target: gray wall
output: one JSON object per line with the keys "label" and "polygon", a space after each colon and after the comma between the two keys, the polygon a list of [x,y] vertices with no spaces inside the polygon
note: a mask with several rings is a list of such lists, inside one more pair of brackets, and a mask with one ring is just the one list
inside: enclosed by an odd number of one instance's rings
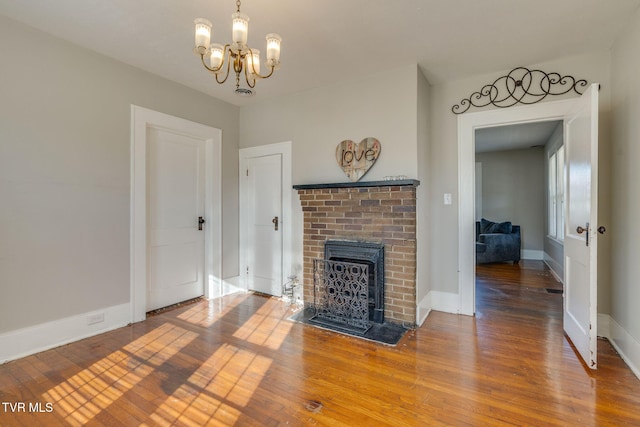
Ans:
{"label": "gray wall", "polygon": [[367,137],[376,137],[382,145],[380,157],[362,180],[380,180],[387,175],[406,175],[410,178],[417,178],[418,161],[416,156],[417,148],[417,65],[410,65],[393,70],[363,77],[357,80],[312,90],[241,108],[240,117],[240,148],[250,147],[285,141],[293,141],[293,184],[344,182],[348,179],[335,161],[335,148],[342,140],[349,139],[358,142]]}
{"label": "gray wall", "polygon": [[[640,128],[639,124],[640,110],[640,82],[637,78],[640,74],[640,12],[637,12],[631,25],[626,32],[614,45],[612,55],[612,82],[613,86],[612,109],[612,141],[611,174],[612,178],[611,195],[612,213],[610,222],[602,222],[607,228],[607,237],[598,241],[611,240],[611,303],[612,332],[620,336],[620,343],[627,351],[634,350],[636,357],[636,369],[640,368],[640,311],[638,307],[640,300],[640,228],[637,223],[640,216]],[[628,335],[621,333],[620,329],[624,330]]]}
{"label": "gray wall", "polygon": [[223,129],[223,273],[226,277],[238,275],[238,108],[187,88],[76,46],[0,16],[0,51],[2,55],[2,77],[0,81],[0,227],[0,332],[6,332],[128,302],[130,298],[129,257],[130,139],[130,108],[133,104]]}
{"label": "gray wall", "polygon": [[482,162],[482,217],[497,222],[510,221],[515,225],[521,225],[522,249],[542,251],[545,232],[545,173],[544,152],[542,148],[525,149],[502,151],[476,154],[476,162]]}

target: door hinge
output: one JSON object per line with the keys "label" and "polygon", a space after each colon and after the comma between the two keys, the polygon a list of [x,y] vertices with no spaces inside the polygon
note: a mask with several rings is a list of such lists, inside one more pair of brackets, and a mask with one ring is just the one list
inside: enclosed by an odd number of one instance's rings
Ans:
{"label": "door hinge", "polygon": [[246,269],[246,273],[248,276],[249,272],[249,268],[247,265]]}
{"label": "door hinge", "polygon": [[246,171],[246,175],[248,178],[249,174],[249,169],[247,169]]}

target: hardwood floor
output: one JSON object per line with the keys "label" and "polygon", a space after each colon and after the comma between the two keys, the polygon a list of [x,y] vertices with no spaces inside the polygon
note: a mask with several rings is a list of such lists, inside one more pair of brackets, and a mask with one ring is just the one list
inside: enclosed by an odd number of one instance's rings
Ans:
{"label": "hardwood floor", "polygon": [[[432,312],[423,326],[406,334],[397,347],[384,346],[285,320],[292,313],[279,300],[241,293],[213,301],[203,301],[151,317],[144,322],[0,366],[0,426],[106,425],[259,425],[402,426],[431,425],[526,425],[541,426],[640,425],[640,382],[616,354],[608,342],[601,339],[598,347],[599,369],[594,373],[581,364],[562,332],[562,295],[547,293],[546,288],[561,288],[541,263],[524,261],[519,265],[507,264],[478,268],[478,316],[472,317]],[[10,405],[25,403],[25,411],[12,412]]]}

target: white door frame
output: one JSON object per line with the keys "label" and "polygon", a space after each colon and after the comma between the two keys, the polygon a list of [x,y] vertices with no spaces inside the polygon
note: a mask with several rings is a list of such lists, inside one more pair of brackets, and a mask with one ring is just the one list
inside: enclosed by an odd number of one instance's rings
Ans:
{"label": "white door frame", "polygon": [[246,172],[249,158],[279,154],[282,155],[282,217],[280,223],[282,227],[282,267],[283,283],[287,276],[292,273],[292,227],[293,223],[292,218],[292,145],[291,141],[239,149],[239,176],[240,240],[239,244],[240,250],[239,258],[240,264],[240,281],[242,289],[248,290],[248,284],[246,280],[247,254],[250,243],[248,239],[249,215],[247,214],[249,207],[248,196],[249,192],[247,187]]}
{"label": "white door frame", "polygon": [[130,212],[130,278],[131,322],[146,320],[146,299],[148,266],[147,257],[147,134],[148,128],[159,128],[205,140],[205,218],[204,283],[204,296],[210,299],[221,295],[221,229],[221,130],[137,106],[131,104],[131,189]]}
{"label": "white door frame", "polygon": [[525,106],[463,114],[458,116],[458,193],[459,197],[458,218],[458,271],[459,313],[469,315],[475,314],[475,188],[475,130],[482,128],[532,122],[555,120],[563,120],[566,115],[571,112],[579,98],[541,103]]}

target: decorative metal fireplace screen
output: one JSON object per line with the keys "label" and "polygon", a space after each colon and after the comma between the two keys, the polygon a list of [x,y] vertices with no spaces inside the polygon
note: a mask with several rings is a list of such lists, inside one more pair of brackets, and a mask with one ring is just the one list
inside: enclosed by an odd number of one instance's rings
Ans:
{"label": "decorative metal fireplace screen", "polygon": [[364,335],[374,323],[384,324],[384,243],[356,240],[337,239],[326,241],[324,247],[324,259],[316,259],[313,263],[314,303],[315,315],[308,321],[339,331]]}
{"label": "decorative metal fireplace screen", "polygon": [[369,321],[376,323],[384,323],[384,244],[375,242],[355,240],[326,240],[324,250],[324,259],[333,261],[348,262],[369,265],[369,287],[368,291],[369,299]]}
{"label": "decorative metal fireplace screen", "polygon": [[[308,321],[331,328],[358,334],[364,334],[370,328],[369,315],[369,282],[370,278],[369,265],[365,264],[328,260],[314,259],[314,302],[316,309],[316,314]],[[375,268],[372,274],[376,275]]]}

